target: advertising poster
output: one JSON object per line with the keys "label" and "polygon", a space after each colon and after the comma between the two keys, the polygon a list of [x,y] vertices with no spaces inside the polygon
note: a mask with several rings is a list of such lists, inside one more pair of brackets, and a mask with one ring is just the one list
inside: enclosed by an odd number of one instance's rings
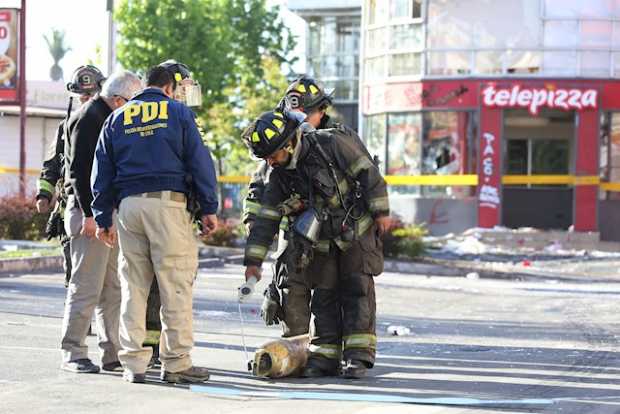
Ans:
{"label": "advertising poster", "polygon": [[18,32],[18,12],[14,9],[0,9],[0,102],[16,102],[18,95],[17,91],[18,75],[18,41],[19,37]]}

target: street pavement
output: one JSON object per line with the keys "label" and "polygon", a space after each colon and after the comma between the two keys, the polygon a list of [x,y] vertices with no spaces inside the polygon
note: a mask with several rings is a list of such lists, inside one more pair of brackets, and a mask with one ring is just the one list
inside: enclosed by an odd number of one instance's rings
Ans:
{"label": "street pavement", "polygon": [[[221,387],[231,393],[258,391],[309,391],[322,398],[332,392],[346,393],[351,398],[398,396],[425,399],[426,405],[395,403],[289,400],[273,394],[269,397],[241,395],[217,396],[190,391],[187,386],[171,386],[158,381],[158,370],[149,371],[146,384],[129,384],[121,380],[120,373],[73,374],[60,371],[59,335],[65,291],[60,274],[26,274],[0,277],[0,413],[262,413],[293,412],[297,414],[318,412],[367,414],[382,413],[620,413],[620,367],[618,309],[620,278],[557,280],[547,271],[544,277],[519,280],[449,277],[387,273],[376,278],[378,315],[378,360],[368,379],[356,381],[341,378],[265,380],[253,378],[246,369],[236,289],[242,280],[243,267],[228,264],[200,271],[196,284],[194,303],[195,363],[210,368],[212,375],[208,385]],[[245,322],[245,339],[250,353],[264,342],[279,336],[279,327],[265,327],[259,318],[260,294],[241,306]],[[411,329],[410,335],[392,336],[387,327],[400,326]],[[93,361],[99,362],[94,336],[87,340]],[[483,400],[487,406],[470,406],[473,399]],[[440,403],[455,402],[463,406],[452,406]],[[260,282],[256,291],[261,291],[266,282]],[[441,401],[434,398],[455,398]]]}

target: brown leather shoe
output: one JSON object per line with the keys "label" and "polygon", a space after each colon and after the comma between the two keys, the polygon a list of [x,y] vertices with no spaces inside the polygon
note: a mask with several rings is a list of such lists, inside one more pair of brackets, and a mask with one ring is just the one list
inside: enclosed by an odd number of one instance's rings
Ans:
{"label": "brown leather shoe", "polygon": [[162,381],[170,383],[201,383],[207,381],[209,378],[209,373],[207,369],[203,367],[193,366],[183,371],[177,372],[162,371],[160,377]]}

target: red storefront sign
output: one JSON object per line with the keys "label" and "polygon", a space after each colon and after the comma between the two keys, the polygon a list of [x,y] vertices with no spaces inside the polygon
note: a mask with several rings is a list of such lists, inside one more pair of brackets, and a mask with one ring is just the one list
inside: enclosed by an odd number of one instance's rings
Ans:
{"label": "red storefront sign", "polygon": [[545,107],[553,109],[559,109],[567,111],[574,110],[597,109],[598,93],[597,89],[588,89],[544,87],[539,88],[531,87],[523,87],[519,84],[509,87],[498,88],[492,84],[485,87],[482,91],[482,102],[484,106],[502,108],[527,108],[532,115],[537,115],[541,107]]}
{"label": "red storefront sign", "polygon": [[18,42],[19,38],[17,27],[18,27],[18,11],[14,9],[0,9],[0,102],[16,102],[18,99],[17,87],[18,81],[18,54],[19,46]]}

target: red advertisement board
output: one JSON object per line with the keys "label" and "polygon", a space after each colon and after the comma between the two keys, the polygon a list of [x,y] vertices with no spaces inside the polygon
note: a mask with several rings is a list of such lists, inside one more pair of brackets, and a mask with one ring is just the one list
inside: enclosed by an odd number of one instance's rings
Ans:
{"label": "red advertisement board", "polygon": [[491,228],[500,224],[501,216],[501,177],[502,173],[501,168],[501,142],[502,110],[495,108],[488,108],[480,113],[480,129],[478,177],[479,179],[478,192],[478,218],[479,226],[485,228]]}
{"label": "red advertisement board", "polygon": [[14,9],[0,9],[0,102],[18,102],[18,75],[19,71],[18,66],[19,35],[18,28],[18,10]]}

